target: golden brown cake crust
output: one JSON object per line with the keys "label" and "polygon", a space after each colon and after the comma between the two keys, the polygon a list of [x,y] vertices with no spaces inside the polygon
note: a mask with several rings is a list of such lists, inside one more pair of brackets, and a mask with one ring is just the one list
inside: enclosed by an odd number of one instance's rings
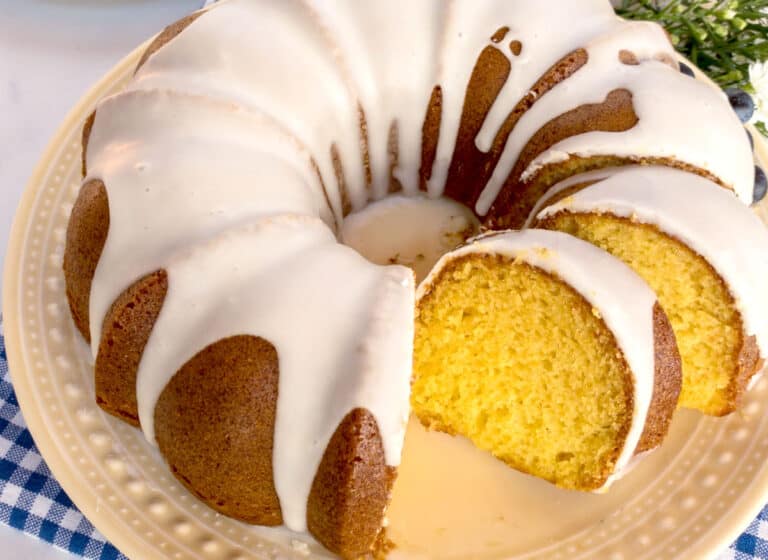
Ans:
{"label": "golden brown cake crust", "polygon": [[193,493],[212,508],[226,515],[249,523],[273,526],[282,524],[280,505],[274,486],[272,462],[274,431],[278,391],[278,357],[275,347],[264,339],[247,334],[221,340],[200,351],[177,372],[161,393],[154,412],[155,430],[158,446],[175,476]]}
{"label": "golden brown cake crust", "polygon": [[444,191],[445,195],[470,207],[474,206],[475,192],[479,183],[485,183],[477,174],[482,172],[483,168],[494,164],[489,160],[495,158],[478,150],[475,143],[476,138],[490,110],[508,79],[512,66],[505,54],[495,47],[487,46],[481,53],[474,67],[467,86],[453,155]]}
{"label": "golden brown cake crust", "polygon": [[372,174],[370,156],[370,150],[368,129],[367,120],[363,107],[358,103],[357,109],[360,138],[360,146],[365,178],[366,194],[369,201],[372,196]]}
{"label": "golden brown cake crust", "polygon": [[618,57],[621,63],[627,65],[635,66],[640,64],[640,61],[635,53],[626,49],[619,50],[619,55]]}
{"label": "golden brown cake crust", "polygon": [[760,353],[755,335],[745,336],[742,328],[742,342],[736,365],[736,371],[727,389],[729,407],[722,412],[721,416],[728,414],[740,408],[742,402],[750,381],[764,366],[764,361],[760,357]]}
{"label": "golden brown cake crust", "polygon": [[353,209],[346,183],[341,158],[336,144],[334,143],[330,148],[330,152],[335,176],[339,189],[342,211],[342,216],[345,217],[351,213]]}
{"label": "golden brown cake crust", "polygon": [[513,68],[513,63],[496,48],[487,47],[482,52],[474,68],[467,87],[456,143],[445,187],[445,195],[473,208],[500,159],[509,137],[522,116],[548,91],[580,69],[589,60],[585,49],[578,49],[566,55],[545,72],[522,99],[512,109],[494,138],[491,148],[487,153],[478,150],[475,140],[490,110]]}
{"label": "golden brown cake crust", "polygon": [[653,394],[642,435],[635,452],[639,453],[653,449],[662,443],[668,431],[674,413],[676,409],[682,384],[682,364],[673,330],[666,314],[657,301],[653,309],[654,359],[654,379]]}
{"label": "golden brown cake crust", "polygon": [[110,222],[109,207],[106,189],[103,182],[99,180],[93,180],[85,183],[81,188],[68,222],[63,263],[67,297],[73,319],[77,328],[87,342],[90,342],[89,311],[90,294],[92,282],[107,236]]}
{"label": "golden brown cake crust", "polygon": [[[622,132],[633,128],[639,120],[634,110],[631,91],[618,89],[610,92],[602,103],[583,105],[553,118],[534,134],[523,149],[513,169],[493,204],[485,220],[485,225],[492,229],[519,228],[524,224],[535,204],[554,182],[549,180],[543,181],[539,175],[533,180],[524,183],[521,176],[536,157],[564,139],[591,131]],[[570,168],[562,163],[551,166],[564,174],[562,179],[587,169]]]}
{"label": "golden brown cake crust", "polygon": [[205,12],[203,11],[198,11],[187,16],[166,27],[154,40],[145,51],[136,67],[136,71],[156,52],[178,35]]}
{"label": "golden brown cake crust", "polygon": [[[720,179],[708,171],[675,159],[660,157],[623,157],[611,155],[583,157],[571,155],[566,161],[546,165],[539,169],[535,174],[526,184],[531,193],[540,193],[543,197],[548,189],[556,184],[573,176],[579,174],[602,169],[631,165],[654,166],[665,166],[695,174],[711,181],[728,190],[733,190]],[[502,229],[509,228],[514,229],[522,227],[539,198],[532,197],[526,201],[517,201],[520,207],[516,210],[497,199],[485,219],[484,226],[490,229]]]}
{"label": "golden brown cake crust", "polygon": [[137,373],[141,357],[165,298],[168,287],[168,279],[165,270],[159,270],[137,281],[120,295],[113,304],[105,317],[94,370],[95,378],[96,400],[101,408],[135,426],[139,426],[136,386]]}
{"label": "golden brown cake crust", "polygon": [[597,180],[592,180],[580,182],[563,189],[560,191],[550,196],[544,195],[540,201],[542,205],[541,208],[545,208],[553,205],[569,197],[586,188],[602,181],[604,179],[595,179]]}
{"label": "golden brown cake crust", "polygon": [[[393,121],[390,126],[388,137],[388,165],[389,173],[388,194],[392,194],[403,190],[403,185],[396,176],[395,172],[399,164],[399,122]],[[369,194],[370,199],[372,199],[373,194]]]}
{"label": "golden brown cake crust", "polygon": [[439,85],[433,88],[422,127],[421,162],[419,172],[420,183],[419,187],[421,191],[427,192],[427,184],[432,174],[432,170],[436,156],[442,116],[442,90]]}
{"label": "golden brown cake crust", "polygon": [[362,557],[372,553],[378,538],[397,470],[386,465],[382,441],[375,418],[368,410],[358,408],[349,412],[336,430],[327,447],[313,482],[307,505],[307,521],[310,532],[329,550],[349,559]]}
{"label": "golden brown cake crust", "polygon": [[94,110],[87,118],[83,126],[81,138],[82,153],[81,156],[81,169],[82,177],[85,178],[87,174],[87,149],[92,129],[95,121],[96,111]]}
{"label": "golden brown cake crust", "polygon": [[[185,364],[164,389],[155,408],[155,431],[159,448],[175,476],[193,493],[212,508],[228,516],[250,523],[274,526],[283,523],[278,496],[275,491],[272,462],[279,376],[278,355],[273,345],[260,337],[241,335],[218,341],[200,352]],[[316,473],[307,504],[307,521],[310,532],[327,548],[345,558],[357,558],[372,553],[378,539],[396,470],[386,465],[381,437],[374,416],[365,409],[356,409],[347,414],[332,436]]]}

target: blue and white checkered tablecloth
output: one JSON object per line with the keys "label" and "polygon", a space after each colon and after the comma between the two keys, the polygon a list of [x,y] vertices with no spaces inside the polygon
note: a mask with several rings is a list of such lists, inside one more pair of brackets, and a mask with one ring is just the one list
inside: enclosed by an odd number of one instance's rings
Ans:
{"label": "blue and white checkered tablecloth", "polygon": [[91,559],[106,560],[127,559],[104,538],[73,504],[56,480],[38,451],[23,418],[11,383],[0,319],[0,521],[15,528],[77,555]]}
{"label": "blue and white checkered tablecloth", "polygon": [[[0,318],[0,522],[4,523],[70,552],[89,559],[110,560],[126,558],[101,535],[74,505],[55,479],[37,449],[23,419],[10,379]],[[768,505],[718,560],[751,560],[756,558],[768,560]]]}

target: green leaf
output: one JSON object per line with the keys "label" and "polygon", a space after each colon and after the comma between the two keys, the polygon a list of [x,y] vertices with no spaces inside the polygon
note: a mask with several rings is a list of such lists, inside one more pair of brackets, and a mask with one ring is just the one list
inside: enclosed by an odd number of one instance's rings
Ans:
{"label": "green leaf", "polygon": [[[706,3],[699,0],[622,0],[616,10],[618,14],[628,19],[653,21],[665,27],[669,34],[673,45],[678,51],[691,60],[705,73],[723,88],[737,87],[749,92],[754,92],[749,80],[749,68],[751,64],[768,60],[768,0],[714,0]],[[760,132],[768,136],[766,124],[760,123]]]}

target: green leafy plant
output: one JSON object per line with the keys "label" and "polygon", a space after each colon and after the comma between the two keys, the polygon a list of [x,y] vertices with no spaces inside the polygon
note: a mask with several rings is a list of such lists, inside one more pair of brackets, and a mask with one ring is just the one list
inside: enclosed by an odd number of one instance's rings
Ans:
{"label": "green leafy plant", "polygon": [[749,78],[749,68],[751,64],[768,60],[768,0],[736,0],[714,1],[688,0],[621,0],[616,12],[629,19],[648,20],[661,24],[669,33],[674,46],[722,87],[738,87],[754,94]]}
{"label": "green leafy plant", "polygon": [[690,60],[723,88],[739,88],[751,94],[758,109],[754,122],[755,127],[768,138],[767,116],[768,108],[768,52],[768,0],[620,0],[616,9],[618,14],[629,19],[655,21],[666,29],[675,48]]}

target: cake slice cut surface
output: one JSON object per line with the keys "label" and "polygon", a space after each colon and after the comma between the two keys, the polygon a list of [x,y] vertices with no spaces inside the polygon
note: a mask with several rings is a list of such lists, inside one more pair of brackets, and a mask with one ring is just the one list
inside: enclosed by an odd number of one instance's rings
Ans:
{"label": "cake slice cut surface", "polygon": [[[511,466],[569,489],[594,490],[604,488],[629,462],[636,451],[656,447],[659,437],[645,437],[646,423],[661,429],[663,438],[679,389],[679,364],[673,344],[664,349],[658,376],[667,380],[654,391],[655,349],[664,328],[669,341],[669,328],[651,290],[622,263],[576,239],[557,233],[532,230],[484,236],[443,258],[419,290],[411,405],[421,421],[428,427],[468,437],[476,446],[488,451]],[[617,303],[630,292],[635,295],[634,302],[621,308]]]}
{"label": "cake slice cut surface", "polygon": [[[768,327],[765,316],[766,300],[762,286],[768,276],[768,233],[758,218],[731,194],[701,177],[671,169],[629,167],[590,175],[561,184],[550,205],[538,213],[538,227],[566,232],[599,246],[625,262],[641,275],[655,291],[674,329],[682,358],[684,379],[679,405],[719,416],[736,410],[752,377],[762,368]],[[573,182],[594,183],[575,192],[569,187]]]}

